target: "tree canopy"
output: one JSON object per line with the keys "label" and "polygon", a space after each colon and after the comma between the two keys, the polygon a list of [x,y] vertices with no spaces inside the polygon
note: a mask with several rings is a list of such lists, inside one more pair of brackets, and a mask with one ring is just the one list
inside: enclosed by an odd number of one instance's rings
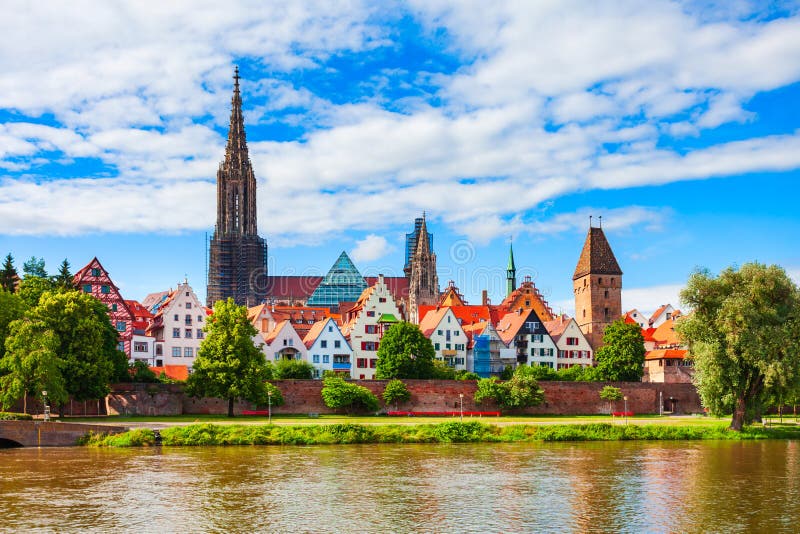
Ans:
{"label": "tree canopy", "polygon": [[596,368],[592,374],[593,379],[608,381],[641,381],[644,369],[644,358],[645,354],[644,339],[639,325],[625,323],[624,319],[618,319],[606,327],[603,338],[604,345],[595,354]]}
{"label": "tree canopy", "polygon": [[296,359],[292,360],[282,359],[271,365],[271,370],[272,378],[277,379],[311,379],[313,376],[313,366],[307,361]]}
{"label": "tree canopy", "polygon": [[24,277],[32,276],[42,278],[47,278],[48,276],[45,266],[45,262],[44,258],[38,258],[33,256],[23,264],[23,269]]}
{"label": "tree canopy", "polygon": [[492,400],[501,408],[514,410],[532,406],[536,406],[544,402],[544,392],[538,385],[535,375],[535,369],[524,364],[517,367],[510,379],[504,382],[500,382],[494,377],[479,380],[477,390],[474,396],[475,402],[479,404],[486,400]]}
{"label": "tree canopy", "polygon": [[225,301],[218,301],[204,329],[207,334],[199,349],[198,354],[193,366],[193,371],[187,382],[187,392],[194,396],[210,396],[228,400],[228,416],[233,417],[234,402],[237,398],[264,405],[267,401],[267,367],[264,353],[254,345],[253,338],[258,332],[248,319],[246,307],[237,305],[231,297]]}
{"label": "tree canopy", "polygon": [[15,282],[18,276],[18,273],[14,265],[14,262],[12,254],[8,253],[4,260],[2,268],[0,268],[0,286],[7,291],[12,293],[15,292]]}
{"label": "tree canopy", "polygon": [[396,409],[398,403],[408,402],[411,397],[410,393],[405,383],[397,379],[393,379],[387,383],[387,384],[382,395],[383,400],[386,405],[394,404]]}
{"label": "tree canopy", "polygon": [[5,352],[5,341],[9,334],[10,324],[14,321],[22,317],[25,309],[24,301],[19,296],[4,289],[0,288],[0,358],[2,358]]}
{"label": "tree canopy", "polygon": [[379,407],[379,402],[377,397],[367,388],[345,381],[342,377],[328,375],[323,380],[323,386],[321,393],[324,404],[330,408],[337,410],[342,409],[348,414],[352,411],[376,411]]}
{"label": "tree canopy", "polygon": [[70,265],[66,257],[62,262],[56,275],[52,277],[52,283],[57,287],[61,289],[73,289],[73,275],[70,271]]}
{"label": "tree canopy", "polygon": [[377,354],[378,358],[376,370],[376,379],[388,379],[399,378],[412,379],[417,378],[421,379],[436,378],[436,371],[434,366],[435,350],[430,340],[426,338],[416,325],[406,322],[400,322],[391,326],[382,338]]}
{"label": "tree canopy", "polygon": [[715,276],[706,270],[697,271],[690,276],[687,286],[681,293],[682,302],[692,308],[692,313],[677,322],[676,331],[688,344],[695,371],[694,380],[704,406],[714,415],[732,413],[731,429],[738,430],[761,414],[766,402],[771,398],[788,398],[797,390],[800,379],[800,338],[797,333],[800,326],[800,291],[781,267],[749,262],[738,269],[731,266]]}

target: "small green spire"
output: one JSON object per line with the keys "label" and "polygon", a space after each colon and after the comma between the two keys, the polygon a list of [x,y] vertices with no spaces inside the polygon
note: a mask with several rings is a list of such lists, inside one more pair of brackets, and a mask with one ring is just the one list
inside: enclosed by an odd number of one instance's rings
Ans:
{"label": "small green spire", "polygon": [[507,295],[510,295],[516,288],[516,271],[513,253],[513,246],[510,242],[509,258],[507,270]]}
{"label": "small green spire", "polygon": [[513,251],[513,244],[510,244],[509,257],[508,265],[507,270],[516,272],[515,265]]}

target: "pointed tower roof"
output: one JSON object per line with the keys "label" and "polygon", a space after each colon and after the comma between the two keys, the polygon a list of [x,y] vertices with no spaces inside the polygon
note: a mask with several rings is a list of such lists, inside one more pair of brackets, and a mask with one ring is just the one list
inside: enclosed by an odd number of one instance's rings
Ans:
{"label": "pointed tower roof", "polygon": [[623,274],[602,229],[598,227],[590,227],[579,259],[574,273],[573,280],[580,278],[588,274],[621,275]]}
{"label": "pointed tower roof", "polygon": [[232,163],[240,166],[243,162],[247,162],[249,158],[246,140],[239,83],[239,68],[235,66],[234,83],[234,89],[231,104],[231,114],[227,145],[226,146],[226,163]]}
{"label": "pointed tower roof", "polygon": [[417,256],[426,255],[430,253],[430,247],[428,237],[428,232],[427,230],[425,213],[423,213],[422,221],[420,229],[418,238],[417,238],[415,254]]}
{"label": "pointed tower roof", "polygon": [[367,287],[365,280],[345,251],[343,251],[313,293],[307,302],[307,306],[337,306],[341,302],[355,302]]}
{"label": "pointed tower roof", "polygon": [[507,270],[510,271],[515,271],[515,265],[513,251],[513,244],[510,243],[509,256],[509,258]]}

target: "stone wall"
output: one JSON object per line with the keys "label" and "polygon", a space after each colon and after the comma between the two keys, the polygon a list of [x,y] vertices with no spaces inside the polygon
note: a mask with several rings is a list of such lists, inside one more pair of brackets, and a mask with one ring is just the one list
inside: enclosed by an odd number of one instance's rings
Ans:
{"label": "stone wall", "polygon": [[[183,414],[227,414],[227,403],[224,399],[204,398],[198,399],[185,396],[180,385],[153,384],[123,384],[116,387],[106,401],[108,414],[174,415]],[[703,411],[697,392],[691,384],[667,384],[632,382],[610,383],[621,390],[628,398],[628,410],[638,414],[659,414],[659,398],[663,400],[664,410],[679,413],[699,413]],[[473,399],[477,383],[469,381],[404,380],[411,394],[411,400],[399,406],[400,410],[417,411],[441,411],[458,410],[462,393],[464,411],[495,410],[493,405],[475,405]],[[609,383],[587,382],[539,382],[544,391],[546,402],[540,406],[526,409],[524,413],[560,415],[608,413],[608,403],[599,399],[599,391]],[[273,382],[281,390],[285,405],[272,407],[275,414],[335,413],[323,404],[321,397],[322,382],[318,380],[284,380]],[[369,389],[380,398],[387,381],[353,381]],[[235,412],[252,409],[267,409],[248,403],[236,403]],[[618,400],[614,410],[622,411],[625,403]]]}

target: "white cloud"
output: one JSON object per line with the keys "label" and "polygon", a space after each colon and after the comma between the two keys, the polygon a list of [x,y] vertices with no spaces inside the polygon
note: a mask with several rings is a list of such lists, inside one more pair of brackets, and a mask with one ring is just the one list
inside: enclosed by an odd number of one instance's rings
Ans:
{"label": "white cloud", "polygon": [[666,284],[647,287],[633,288],[623,288],[622,293],[622,302],[623,312],[636,308],[643,314],[648,317],[659,308],[662,304],[671,304],[677,309],[681,308],[679,294],[684,287],[682,284]]}
{"label": "white cloud", "polygon": [[369,234],[364,239],[357,241],[355,248],[351,252],[352,259],[357,262],[370,262],[382,258],[394,249],[384,237],[374,234]]}

